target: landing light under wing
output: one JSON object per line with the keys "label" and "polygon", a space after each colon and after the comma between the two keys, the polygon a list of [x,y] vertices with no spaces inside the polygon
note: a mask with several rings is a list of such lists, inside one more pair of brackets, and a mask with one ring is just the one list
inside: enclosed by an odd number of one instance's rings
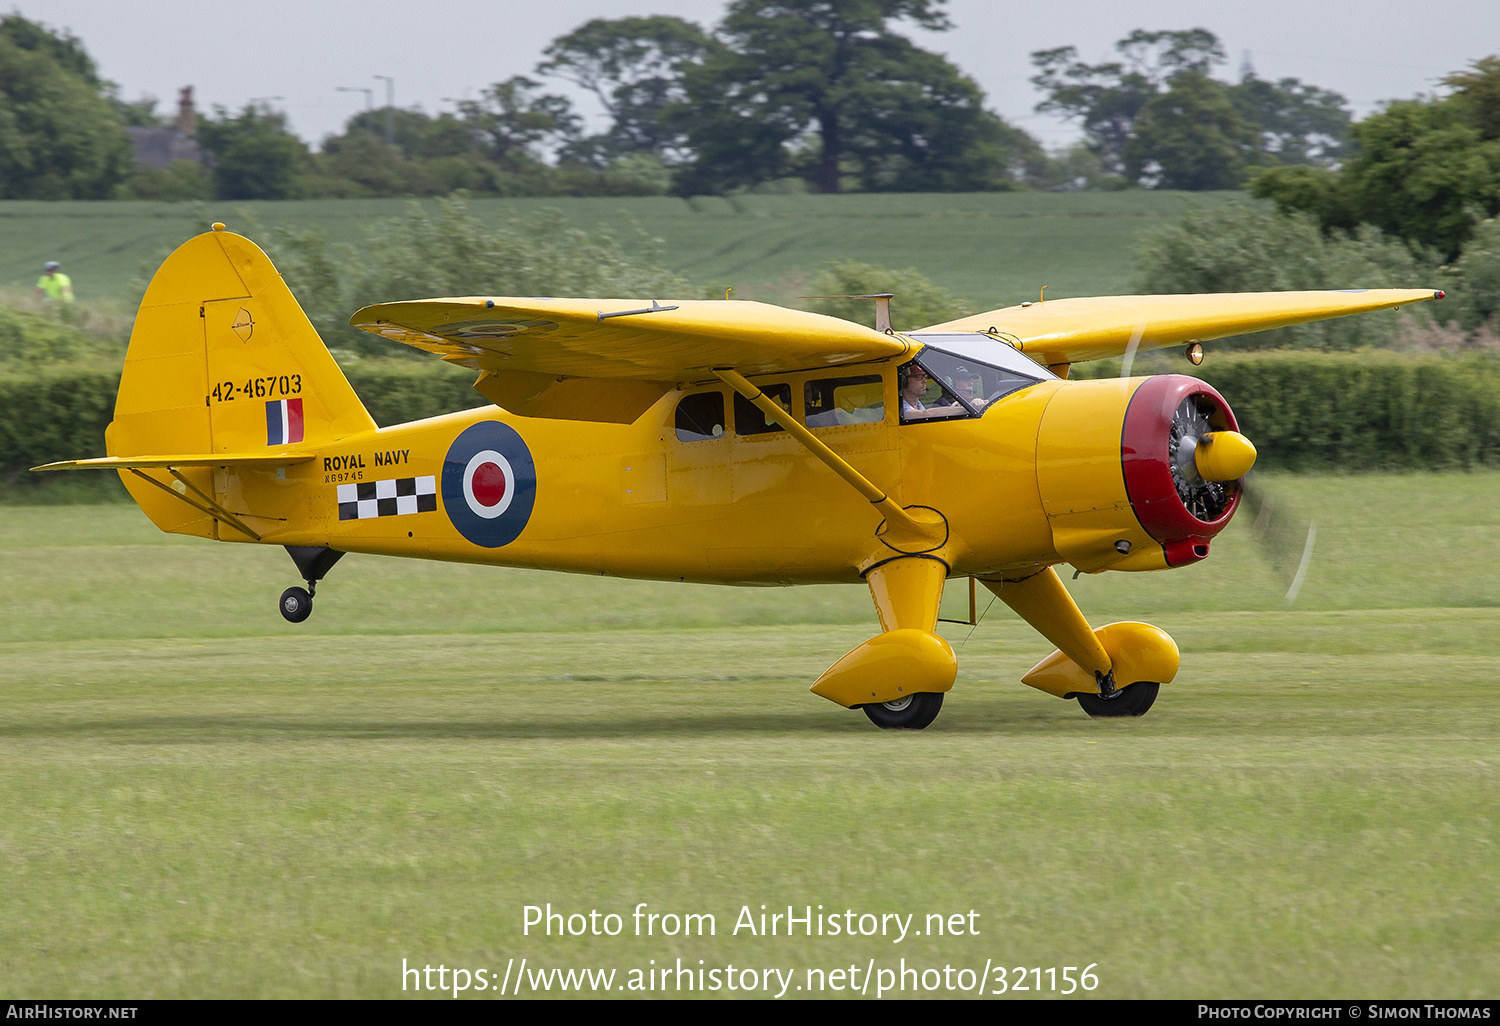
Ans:
{"label": "landing light under wing", "polygon": [[1363,290],[1099,297],[1051,300],[1000,309],[924,328],[912,334],[991,330],[1018,340],[1020,350],[1047,366],[1122,356],[1135,340],[1136,352],[1272,329],[1295,324],[1394,307],[1444,296],[1431,289],[1375,289]]}

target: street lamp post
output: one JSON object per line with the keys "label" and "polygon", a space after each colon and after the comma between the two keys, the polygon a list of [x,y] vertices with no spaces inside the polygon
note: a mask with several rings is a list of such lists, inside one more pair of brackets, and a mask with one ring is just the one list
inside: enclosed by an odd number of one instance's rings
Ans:
{"label": "street lamp post", "polygon": [[367,113],[373,109],[373,89],[368,87],[336,87],[336,91],[361,92],[365,94],[366,100],[366,107]]}
{"label": "street lamp post", "polygon": [[373,75],[374,78],[384,80],[386,84],[387,101],[386,108],[386,141],[388,145],[394,145],[394,78],[390,76],[378,75]]}

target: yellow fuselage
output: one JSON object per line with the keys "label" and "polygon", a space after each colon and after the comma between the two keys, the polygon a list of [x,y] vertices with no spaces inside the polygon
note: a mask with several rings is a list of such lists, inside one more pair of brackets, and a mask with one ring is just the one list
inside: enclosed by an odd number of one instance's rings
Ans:
{"label": "yellow fuselage", "polygon": [[[891,553],[875,536],[881,515],[786,432],[741,435],[729,424],[720,438],[680,441],[673,422],[682,395],[716,390],[707,386],[669,393],[633,425],[618,425],[515,417],[491,406],[294,449],[312,453],[314,460],[274,469],[193,469],[185,476],[252,527],[268,543],[641,578],[763,585],[859,581],[861,572]],[[894,373],[889,365],[839,369],[843,373],[883,374],[886,417],[878,422],[817,429],[818,438],[903,505],[932,507],[948,519],[948,542],[934,551],[957,575],[983,575],[1060,561],[1048,510],[1038,489],[1037,445],[1044,412],[1058,390],[1090,390],[1093,383],[1045,381],[1001,399],[980,418],[897,425]],[[435,512],[339,520],[337,486],[442,474],[451,443],[467,426],[490,420],[509,424],[522,437],[536,465],[535,506],[516,539],[498,547],[476,545],[460,535],[441,503]],[[1128,532],[1116,443],[1102,452],[1063,454],[1049,473],[1073,479],[1094,497],[1087,504]],[[233,540],[251,540],[231,527],[217,523],[124,475],[136,497],[163,529]],[[1115,400],[1096,412],[1115,440],[1128,386],[1114,385]],[[777,376],[800,396],[800,376]],[[721,385],[726,410],[732,408],[732,391]],[[1066,521],[1075,510],[1053,510]]]}

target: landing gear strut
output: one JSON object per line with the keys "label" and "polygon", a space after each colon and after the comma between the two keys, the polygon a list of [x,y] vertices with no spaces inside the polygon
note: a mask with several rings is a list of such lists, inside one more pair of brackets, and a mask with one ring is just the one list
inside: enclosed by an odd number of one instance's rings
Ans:
{"label": "landing gear strut", "polygon": [[308,588],[290,587],[282,593],[278,606],[282,616],[289,622],[298,623],[305,621],[312,613],[312,601],[316,591],[316,585],[342,556],[344,552],[324,547],[285,546]]}

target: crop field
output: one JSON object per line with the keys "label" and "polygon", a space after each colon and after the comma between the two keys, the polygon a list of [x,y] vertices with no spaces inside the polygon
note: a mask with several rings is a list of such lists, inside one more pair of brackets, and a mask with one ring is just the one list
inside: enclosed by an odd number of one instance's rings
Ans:
{"label": "crop field", "polygon": [[[467,999],[492,1000],[509,969],[506,987],[564,993],[552,969],[614,970],[608,990],[620,997],[661,967],[736,971],[734,996],[848,996],[874,974],[865,996],[910,997],[951,967],[950,983],[1038,968],[1000,999],[1051,997],[1088,966],[1098,986],[1074,997],[1496,998],[1500,971],[1500,580],[1489,556],[1500,547],[1500,473],[1437,475],[1270,478],[1269,485],[1318,520],[1318,545],[1305,588],[1290,611],[1242,516],[1201,565],[1164,574],[1086,577],[1069,584],[1091,621],[1148,618],[1173,634],[1183,649],[1183,670],[1144,719],[1096,721],[1018,680],[1051,647],[996,603],[976,628],[945,624],[963,669],[940,717],[926,732],[887,732],[806,692],[815,675],[876,629],[868,595],[858,587],[732,590],[348,556],[326,580],[307,624],[286,625],[273,607],[296,573],[280,550],[162,536],[131,506],[0,507],[0,989],[6,997],[441,997],[403,976],[402,965],[466,970]],[[522,933],[526,905],[621,917],[619,935]],[[856,936],[759,935],[761,906],[856,924]],[[714,915],[714,933],[686,937],[665,917],[637,937],[633,912]],[[858,932],[884,914],[911,915],[909,936]]]}
{"label": "crop field", "polygon": [[[663,241],[666,262],[699,286],[736,287],[736,297],[785,303],[804,293],[814,275],[830,260],[847,259],[899,269],[914,268],[983,310],[1034,298],[1045,285],[1051,297],[1118,294],[1130,291],[1136,244],[1145,230],[1177,221],[1187,204],[1213,205],[1244,197],[1239,193],[1122,192],[1118,193],[1044,193],[793,195],[748,195],[729,198],[704,197],[475,199],[471,207],[483,217],[502,218],[554,207],[578,228],[606,230],[627,243],[641,232]],[[383,199],[268,202],[161,203],[0,201],[0,287],[32,287],[45,260],[61,260],[81,299],[127,300],[133,279],[146,276],[172,248],[217,219],[246,232],[247,214],[262,226],[321,227],[332,242],[358,243],[371,219],[404,213],[412,201]]]}

